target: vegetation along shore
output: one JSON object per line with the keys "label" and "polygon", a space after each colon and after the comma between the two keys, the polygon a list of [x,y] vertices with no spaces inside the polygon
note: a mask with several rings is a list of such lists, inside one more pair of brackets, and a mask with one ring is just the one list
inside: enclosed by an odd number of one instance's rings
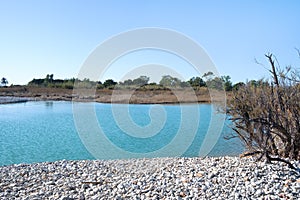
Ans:
{"label": "vegetation along shore", "polygon": [[[0,96],[11,97],[27,97],[33,100],[63,100],[68,101],[72,100],[77,101],[92,101],[104,103],[125,103],[152,104],[185,103],[211,103],[211,96],[218,93],[214,91],[220,91],[225,90],[229,92],[239,86],[241,83],[233,85],[232,84],[229,76],[216,77],[210,72],[201,77],[194,77],[187,81],[182,81],[177,78],[168,75],[162,76],[160,83],[149,83],[149,77],[145,76],[141,76],[133,80],[129,79],[118,83],[111,79],[109,79],[103,82],[99,81],[92,81],[88,79],[80,80],[75,78],[62,80],[60,79],[54,79],[53,74],[45,76],[47,78],[38,79],[34,79],[26,85],[15,85],[7,86],[7,80],[3,81],[4,87],[0,87]],[[224,98],[224,95],[220,95],[216,98]],[[72,90],[76,87],[76,93]]]}

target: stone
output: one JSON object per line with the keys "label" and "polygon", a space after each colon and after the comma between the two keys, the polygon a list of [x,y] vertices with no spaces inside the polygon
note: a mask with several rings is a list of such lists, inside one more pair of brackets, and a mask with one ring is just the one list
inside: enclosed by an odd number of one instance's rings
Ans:
{"label": "stone", "polygon": [[[31,165],[26,164],[0,167],[1,180],[0,185],[0,199],[7,199],[27,197],[27,199],[86,199],[198,199],[201,197],[209,199],[245,199],[252,195],[256,199],[272,199],[272,196],[286,198],[299,199],[300,179],[298,175],[293,171],[285,167],[283,172],[281,165],[272,165],[256,164],[253,160],[249,158],[241,160],[235,157],[212,158],[208,157],[206,158],[166,158],[140,159],[105,161],[96,160],[88,161],[60,161],[49,163],[39,163]],[[295,165],[300,166],[298,161]],[[84,181],[92,183],[81,183]]]}

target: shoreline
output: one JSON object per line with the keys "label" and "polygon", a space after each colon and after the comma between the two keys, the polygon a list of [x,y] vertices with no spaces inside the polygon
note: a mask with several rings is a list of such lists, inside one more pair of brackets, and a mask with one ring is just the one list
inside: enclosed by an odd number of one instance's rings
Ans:
{"label": "shoreline", "polygon": [[4,96],[0,96],[0,101],[0,105],[11,104],[15,104],[20,103],[44,101],[47,102],[47,101],[60,102],[68,102],[87,103],[92,103],[111,104],[122,104],[149,105],[177,105],[181,104],[184,105],[203,104],[211,104],[211,102],[204,101],[192,102],[185,101],[183,102],[144,102],[138,103],[140,102],[135,103],[131,102],[130,103],[121,101],[122,102],[105,102],[93,100],[75,100],[55,98],[46,98],[48,99],[42,98],[35,98],[35,99],[28,97],[10,97],[13,99],[9,100],[5,100],[1,99]]}
{"label": "shoreline", "polygon": [[212,103],[212,97],[214,101],[224,101],[226,98],[225,94],[221,95],[213,92],[211,93],[208,92],[207,88],[200,88],[196,90],[192,91],[183,89],[176,89],[172,90],[168,89],[162,90],[161,89],[155,90],[138,90],[120,89],[112,90],[104,89],[95,91],[91,89],[84,89],[76,90],[76,94],[73,94],[73,89],[53,88],[33,87],[25,86],[14,86],[12,87],[0,88],[0,98],[14,98],[21,98],[26,99],[29,101],[66,101],[91,102],[106,103],[129,104],[177,104],[182,103],[186,104],[199,103]]}
{"label": "shoreline", "polygon": [[6,104],[21,103],[25,103],[29,101],[35,101],[31,98],[24,97],[8,96],[0,96],[0,104]]}
{"label": "shoreline", "polygon": [[[12,165],[0,167],[0,198],[30,198],[91,199],[111,198],[118,199],[160,199],[164,198],[177,199],[187,199],[228,198],[232,199],[249,198],[261,198],[263,197],[271,199],[284,198],[300,198],[300,175],[281,163],[270,165],[263,162],[257,162],[252,158],[225,157],[187,158],[183,157],[181,158],[153,158],[118,160],[86,160],[68,161],[64,160],[60,161],[41,163]],[[300,162],[293,162],[299,168]]]}

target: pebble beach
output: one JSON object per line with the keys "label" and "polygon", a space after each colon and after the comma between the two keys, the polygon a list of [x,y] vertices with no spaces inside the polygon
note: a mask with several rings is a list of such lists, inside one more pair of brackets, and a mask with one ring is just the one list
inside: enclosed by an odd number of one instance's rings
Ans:
{"label": "pebble beach", "polygon": [[[67,160],[60,161],[30,164],[20,164],[0,167],[0,199],[109,199],[282,199],[300,199],[300,174],[296,171],[290,169],[285,165],[281,163],[277,163],[272,165],[264,162],[255,162],[253,158],[223,157],[208,157],[206,158],[158,158],[146,159],[112,160],[103,161],[99,160],[65,161]],[[299,168],[300,162],[292,162]]]}

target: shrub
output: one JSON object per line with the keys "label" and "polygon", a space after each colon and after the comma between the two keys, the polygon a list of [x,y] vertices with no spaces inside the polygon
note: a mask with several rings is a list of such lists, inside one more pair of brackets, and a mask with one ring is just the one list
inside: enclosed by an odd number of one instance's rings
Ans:
{"label": "shrub", "polygon": [[259,159],[265,157],[268,163],[275,160],[288,163],[292,169],[294,167],[282,158],[286,158],[300,160],[300,90],[297,84],[299,81],[298,73],[288,68],[284,70],[277,69],[274,64],[273,56],[271,55],[266,55],[271,65],[271,72],[274,81],[269,84],[254,84],[250,81],[244,85],[240,85],[238,90],[234,90],[232,101],[229,103],[227,111],[234,125],[232,128],[243,142],[249,152],[245,155],[260,155]]}

